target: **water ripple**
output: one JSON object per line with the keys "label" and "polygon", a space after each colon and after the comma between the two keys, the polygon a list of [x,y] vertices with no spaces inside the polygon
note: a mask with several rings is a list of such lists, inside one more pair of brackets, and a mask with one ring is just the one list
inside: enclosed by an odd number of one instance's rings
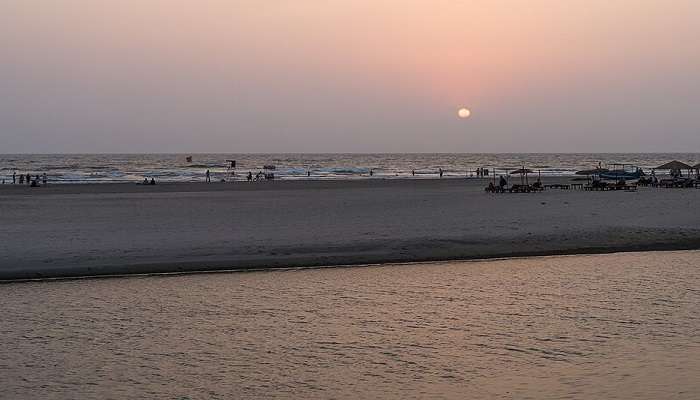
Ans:
{"label": "water ripple", "polygon": [[3,304],[0,331],[0,398],[191,398],[573,398],[697,398],[700,391],[700,290],[700,252],[668,252],[524,259],[350,268],[30,283],[0,285]]}

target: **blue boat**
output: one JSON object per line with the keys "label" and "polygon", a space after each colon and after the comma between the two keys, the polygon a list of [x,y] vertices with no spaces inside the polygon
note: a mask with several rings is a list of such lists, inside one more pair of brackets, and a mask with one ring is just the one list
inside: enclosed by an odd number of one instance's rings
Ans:
{"label": "blue boat", "polygon": [[601,179],[610,180],[631,180],[638,179],[645,175],[642,169],[638,167],[631,164],[610,164],[610,168],[608,171],[602,172],[599,175]]}

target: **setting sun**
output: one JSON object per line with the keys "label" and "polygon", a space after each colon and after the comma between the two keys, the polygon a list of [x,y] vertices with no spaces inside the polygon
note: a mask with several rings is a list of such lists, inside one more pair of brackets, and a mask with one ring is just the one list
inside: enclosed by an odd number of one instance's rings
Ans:
{"label": "setting sun", "polygon": [[469,109],[465,108],[460,108],[458,111],[458,116],[461,118],[467,118],[471,115],[471,111]]}

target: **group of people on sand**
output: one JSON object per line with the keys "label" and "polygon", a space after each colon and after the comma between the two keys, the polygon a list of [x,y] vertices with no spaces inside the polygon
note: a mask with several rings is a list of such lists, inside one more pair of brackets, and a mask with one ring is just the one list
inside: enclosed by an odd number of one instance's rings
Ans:
{"label": "group of people on sand", "polygon": [[[259,171],[254,175],[251,170],[246,175],[246,181],[249,182],[265,180],[270,180],[274,179],[274,173],[267,173],[263,171]],[[212,173],[210,170],[206,170],[205,175],[205,183],[212,183]],[[310,172],[308,172],[306,176],[310,176]],[[221,179],[221,182],[225,182],[225,179]]]}
{"label": "group of people on sand", "polygon": [[487,192],[504,192],[508,184],[506,179],[502,174],[499,179],[499,181],[498,186],[495,186],[493,182],[489,182],[488,186],[486,189]]}
{"label": "group of people on sand", "polygon": [[[508,182],[505,176],[500,175],[498,185],[497,187],[493,182],[489,182],[488,186],[484,191],[495,193],[502,193],[508,190]],[[543,185],[541,179],[538,177],[536,181],[531,185],[532,190],[538,191],[543,189]]]}
{"label": "group of people on sand", "polygon": [[[36,175],[32,176],[30,173],[17,175],[16,171],[13,171],[12,178],[12,184],[18,184],[23,185],[25,184],[32,187],[36,187],[40,186],[40,184],[44,186],[47,185],[48,179],[46,172],[41,175]],[[3,179],[3,185],[5,182]]]}
{"label": "group of people on sand", "polygon": [[250,170],[246,176],[246,180],[249,182],[255,181],[270,180],[274,180],[274,173],[259,171],[254,176]]}
{"label": "group of people on sand", "polygon": [[[659,181],[653,169],[649,177],[645,177],[643,176],[639,178],[637,183],[644,186],[649,185],[656,185],[660,182]],[[674,171],[671,171],[671,174],[672,178],[676,178],[676,176],[674,176]]]}
{"label": "group of people on sand", "polygon": [[[246,180],[249,182],[261,180],[267,180],[274,179],[274,174],[261,171],[254,174],[250,171],[246,175]],[[479,168],[475,170],[477,177],[484,177],[488,176],[488,170],[485,168]],[[204,173],[205,183],[211,183],[213,173],[208,168]],[[437,174],[441,179],[445,174],[445,170],[438,168]],[[375,174],[374,169],[370,168],[367,174],[372,178]],[[473,177],[473,170],[467,170],[467,177]],[[417,175],[416,170],[412,168],[411,173],[412,177]],[[306,174],[307,177],[311,177],[311,171],[307,169]],[[225,179],[221,179],[221,182],[225,182]],[[231,176],[235,176],[234,172]]]}

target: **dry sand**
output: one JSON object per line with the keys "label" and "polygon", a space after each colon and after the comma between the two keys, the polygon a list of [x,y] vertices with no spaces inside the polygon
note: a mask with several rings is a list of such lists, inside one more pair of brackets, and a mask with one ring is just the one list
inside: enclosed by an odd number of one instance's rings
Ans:
{"label": "dry sand", "polygon": [[259,183],[163,184],[149,187],[132,184],[68,185],[34,188],[0,185],[0,280],[113,274],[334,265],[622,251],[662,249],[700,249],[700,190],[640,188],[638,192],[594,192],[553,190],[532,194],[485,194],[485,181],[475,179],[397,180],[348,181],[284,181]]}

